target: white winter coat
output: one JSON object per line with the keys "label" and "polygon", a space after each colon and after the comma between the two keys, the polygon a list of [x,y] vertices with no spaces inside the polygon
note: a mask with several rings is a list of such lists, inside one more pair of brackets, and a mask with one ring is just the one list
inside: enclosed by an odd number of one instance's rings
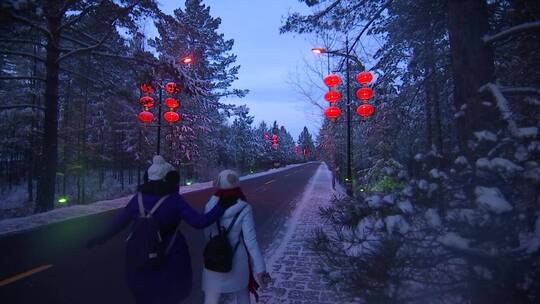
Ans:
{"label": "white winter coat", "polygon": [[[241,242],[234,255],[232,269],[230,273],[220,273],[209,270],[203,267],[202,282],[202,287],[203,291],[219,293],[230,293],[246,289],[248,287],[249,277],[248,259],[246,247],[251,257],[254,274],[265,272],[266,268],[259,246],[256,239],[252,210],[251,205],[239,199],[236,204],[227,209],[220,220],[221,226],[227,228],[230,224],[237,213],[243,208],[236,222],[229,232],[228,237],[230,244],[234,247],[240,239]],[[210,235],[216,235],[218,232],[216,223],[203,230],[207,241]],[[219,198],[213,195],[205,206],[205,213],[210,211],[217,203]],[[243,232],[244,245],[240,237]]]}

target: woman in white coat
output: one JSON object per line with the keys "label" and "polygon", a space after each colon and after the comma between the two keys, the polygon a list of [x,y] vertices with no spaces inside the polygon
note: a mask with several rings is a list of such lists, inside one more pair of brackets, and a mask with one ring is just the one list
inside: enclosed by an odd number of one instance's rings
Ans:
{"label": "woman in white coat", "polygon": [[[227,273],[215,272],[204,268],[202,278],[202,288],[205,294],[205,304],[218,304],[221,293],[231,293],[235,295],[237,304],[250,304],[249,289],[253,289],[255,282],[250,282],[253,278],[250,272],[251,268],[255,273],[259,284],[264,288],[270,279],[256,238],[252,210],[239,186],[239,178],[237,173],[231,170],[223,170],[214,181],[214,186],[217,190],[216,194],[212,196],[206,205],[204,210],[210,210],[219,202],[232,205],[225,212],[220,221],[222,227],[229,227],[235,216],[240,214],[228,234],[228,240],[232,247],[236,248],[233,259],[232,270]],[[217,225],[211,225],[204,230],[205,236],[207,240],[218,233]],[[251,259],[251,265],[248,264]]]}

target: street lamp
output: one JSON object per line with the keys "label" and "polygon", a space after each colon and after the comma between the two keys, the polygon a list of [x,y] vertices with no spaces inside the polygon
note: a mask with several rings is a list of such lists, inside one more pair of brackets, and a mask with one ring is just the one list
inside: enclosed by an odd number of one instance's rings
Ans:
{"label": "street lamp", "polygon": [[182,62],[180,63],[187,64],[191,64],[193,62],[193,58],[189,55],[182,57],[180,61]]}
{"label": "street lamp", "polygon": [[[349,47],[349,41],[347,36],[346,39],[345,48],[344,52],[340,50],[328,50],[320,47],[312,48],[312,52],[315,54],[324,54],[340,56],[346,58],[346,105],[347,109],[346,113],[347,117],[346,119],[347,125],[347,176],[345,180],[346,184],[346,190],[348,195],[352,195],[352,160],[351,137],[351,108],[350,85],[350,62],[351,58],[363,71],[365,67],[357,57],[350,54],[351,50]],[[339,108],[332,106],[325,111],[326,116],[333,120],[334,120],[339,116],[340,112],[338,113]],[[361,111],[357,110],[357,113],[365,118],[373,113],[373,107],[370,105],[365,106],[365,101]],[[357,79],[362,85],[369,78],[368,84],[372,79],[372,75],[369,73],[362,73],[357,75]],[[360,89],[362,94],[363,94],[361,99],[364,101],[372,97],[373,93],[371,89],[365,87]],[[333,97],[329,95],[336,95],[335,93],[327,94],[326,99],[332,103]],[[325,83],[331,87],[327,82],[326,76],[325,79]],[[368,96],[371,91],[371,96]]]}

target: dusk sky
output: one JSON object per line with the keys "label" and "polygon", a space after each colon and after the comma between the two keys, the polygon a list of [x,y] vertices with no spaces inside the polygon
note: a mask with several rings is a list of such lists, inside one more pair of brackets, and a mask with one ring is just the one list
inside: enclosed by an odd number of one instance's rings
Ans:
{"label": "dusk sky", "polygon": [[[234,39],[233,52],[238,55],[237,64],[241,65],[238,79],[234,84],[234,88],[249,89],[250,93],[243,99],[229,98],[223,102],[237,104],[245,104],[250,108],[250,112],[255,118],[255,125],[264,120],[269,124],[276,120],[287,128],[296,140],[303,127],[307,126],[313,134],[317,133],[321,122],[321,113],[319,109],[311,105],[296,92],[289,79],[295,78],[296,70],[304,65],[304,59],[314,60],[313,56],[310,51],[313,46],[309,41],[309,37],[290,34],[279,35],[279,28],[289,11],[307,11],[307,7],[298,1],[284,0],[269,1],[249,0],[214,0],[203,2],[211,7],[210,12],[213,17],[220,17],[222,21],[219,31],[224,34],[226,39]],[[174,9],[184,5],[183,1],[170,1],[162,0],[161,5],[162,9],[171,14]]]}

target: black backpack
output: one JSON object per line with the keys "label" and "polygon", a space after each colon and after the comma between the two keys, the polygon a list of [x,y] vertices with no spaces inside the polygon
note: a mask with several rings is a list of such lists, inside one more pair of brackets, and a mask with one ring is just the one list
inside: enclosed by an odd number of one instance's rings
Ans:
{"label": "black backpack", "polygon": [[240,242],[240,241],[235,245],[234,250],[228,240],[228,234],[232,227],[233,227],[239,216],[245,207],[243,207],[235,216],[226,231],[220,224],[219,219],[216,224],[218,228],[218,234],[214,236],[210,235],[210,239],[205,247],[203,254],[204,260],[204,265],[206,269],[217,272],[224,273],[230,272],[232,269],[232,265],[234,254]]}
{"label": "black backpack", "polygon": [[163,196],[148,213],[145,213],[141,193],[138,193],[138,199],[139,217],[136,219],[131,232],[127,239],[127,262],[130,267],[140,268],[146,266],[159,266],[164,258],[169,252],[176,238],[178,226],[173,236],[166,249],[164,251],[160,230],[159,223],[152,217],[154,213],[168,197],[168,195]]}

